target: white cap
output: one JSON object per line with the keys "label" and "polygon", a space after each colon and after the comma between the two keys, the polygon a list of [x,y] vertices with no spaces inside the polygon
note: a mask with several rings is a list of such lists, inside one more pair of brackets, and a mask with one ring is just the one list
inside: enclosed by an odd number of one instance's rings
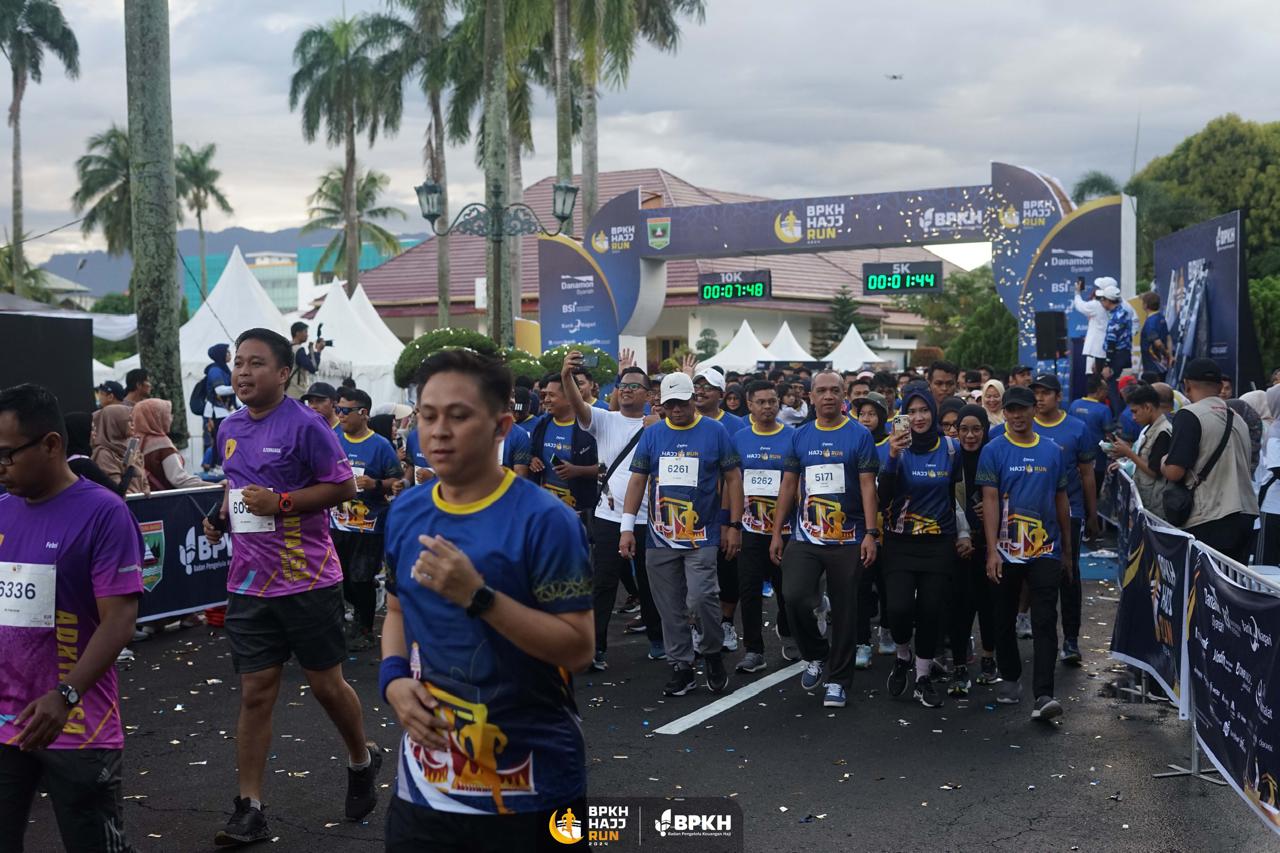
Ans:
{"label": "white cap", "polygon": [[718,370],[713,367],[706,367],[696,373],[694,377],[703,379],[709,384],[723,391],[726,387],[726,380],[724,375]]}
{"label": "white cap", "polygon": [[671,400],[687,401],[692,398],[694,391],[693,383],[686,373],[679,372],[665,376],[662,380],[660,387],[660,402],[665,403]]}
{"label": "white cap", "polygon": [[1098,296],[1113,301],[1119,301],[1120,297],[1120,292],[1118,284],[1115,278],[1108,276],[1105,276],[1094,279],[1094,283]]}

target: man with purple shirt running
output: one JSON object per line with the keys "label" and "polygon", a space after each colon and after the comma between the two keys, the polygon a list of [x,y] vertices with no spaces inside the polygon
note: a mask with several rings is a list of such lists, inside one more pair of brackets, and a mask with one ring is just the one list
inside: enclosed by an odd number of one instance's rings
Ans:
{"label": "man with purple shirt running", "polygon": [[242,844],[270,837],[261,803],[265,765],[270,746],[273,707],[280,687],[283,664],[296,655],[314,695],[338,729],[350,756],[345,816],[356,822],[371,812],[377,803],[376,776],[382,760],[377,745],[366,741],[360,701],[343,676],[341,663],[346,653],[341,569],[329,533],[328,509],[357,496],[352,469],[335,436],[322,417],[285,394],[293,363],[288,340],[274,331],[252,328],[237,339],[231,383],[243,407],[222,423],[219,433],[228,491],[218,523],[205,522],[205,535],[217,543],[228,526],[235,541],[228,575],[228,605],[225,626],[234,665],[241,682],[241,706],[236,734],[239,789],[232,818],[214,839],[219,847]]}
{"label": "man with purple shirt running", "polygon": [[0,495],[0,647],[5,655],[0,671],[0,848],[20,850],[37,787],[48,792],[65,849],[79,851],[131,851],[124,833],[121,783],[123,744],[115,658],[132,636],[141,587],[142,541],[138,526],[121,497],[74,474],[66,464],[66,428],[55,397],[45,389],[28,383],[0,391],[0,484],[8,494]]}

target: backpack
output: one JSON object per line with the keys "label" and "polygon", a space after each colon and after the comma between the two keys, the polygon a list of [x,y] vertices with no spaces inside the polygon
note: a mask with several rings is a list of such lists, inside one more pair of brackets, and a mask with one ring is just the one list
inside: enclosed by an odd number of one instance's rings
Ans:
{"label": "backpack", "polygon": [[192,415],[199,416],[203,416],[207,397],[207,371],[205,377],[199,380],[192,389],[188,401],[188,410]]}

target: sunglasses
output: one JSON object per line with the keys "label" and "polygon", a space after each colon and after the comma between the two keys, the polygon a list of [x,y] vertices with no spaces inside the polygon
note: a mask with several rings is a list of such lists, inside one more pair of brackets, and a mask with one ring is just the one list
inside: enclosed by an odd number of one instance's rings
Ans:
{"label": "sunglasses", "polygon": [[356,407],[336,406],[334,410],[338,415],[345,415],[357,412],[364,411],[364,407]]}

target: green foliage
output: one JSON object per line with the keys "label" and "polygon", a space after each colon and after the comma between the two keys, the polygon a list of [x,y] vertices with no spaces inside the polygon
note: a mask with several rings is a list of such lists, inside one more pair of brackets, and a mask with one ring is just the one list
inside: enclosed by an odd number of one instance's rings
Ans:
{"label": "green foliage", "polygon": [[40,267],[24,264],[22,270],[21,280],[15,283],[13,272],[13,244],[0,249],[0,290],[35,300],[48,303],[52,301],[52,295],[44,288],[49,274]]}
{"label": "green foliage", "polygon": [[127,293],[112,292],[104,295],[95,301],[92,308],[93,313],[98,313],[124,315],[133,314],[135,310],[132,296]]}
{"label": "green foliage", "polygon": [[939,347],[927,345],[923,345],[917,347],[912,353],[910,360],[910,366],[915,367],[926,367],[935,361],[942,359],[944,356],[943,350]]}
{"label": "green foliage", "polygon": [[1250,300],[1253,310],[1255,327],[1257,331],[1263,371],[1268,373],[1280,367],[1280,274],[1252,280],[1248,283]]}
{"label": "green foliage", "polygon": [[514,359],[506,362],[515,377],[525,377],[531,380],[539,380],[547,372],[540,362],[533,360]]}
{"label": "green foliage", "polygon": [[394,368],[394,380],[399,387],[407,387],[412,383],[414,375],[424,359],[436,352],[448,348],[468,348],[485,355],[494,356],[498,354],[498,347],[490,337],[469,329],[441,328],[424,334],[408,344],[401,354]]}
{"label": "green foliage", "polygon": [[131,187],[128,130],[113,124],[105,131],[89,138],[87,147],[88,153],[78,159],[75,164],[78,186],[71,199],[75,213],[84,215],[79,225],[81,231],[86,237],[98,230],[102,230],[110,256],[120,256],[132,248],[132,228]]}
{"label": "green foliage", "polygon": [[923,317],[927,324],[921,339],[923,345],[938,347],[948,347],[964,329],[967,318],[971,317],[976,307],[987,297],[996,295],[992,268],[988,265],[969,272],[960,272],[950,275],[942,292],[928,295],[898,296],[892,297],[896,309],[914,313]]}
{"label": "green foliage", "polygon": [[545,352],[540,356],[539,361],[546,372],[560,372],[564,359],[569,351],[576,350],[586,355],[597,355],[599,359],[599,365],[590,371],[594,380],[602,384],[614,381],[618,372],[618,366],[616,361],[610,354],[603,350],[592,346],[580,344],[558,346]]}
{"label": "green foliage", "polygon": [[178,147],[175,159],[175,172],[179,178],[179,196],[201,223],[204,213],[212,207],[216,207],[225,214],[233,214],[233,210],[218,184],[223,174],[213,166],[213,159],[216,154],[216,145],[211,143],[195,150],[183,142]]}
{"label": "green foliage", "polygon": [[680,363],[674,358],[669,357],[660,361],[659,368],[659,372],[664,375],[680,372]]}
{"label": "green foliage", "polygon": [[1079,205],[1096,198],[1120,194],[1121,188],[1114,178],[1103,172],[1096,170],[1092,170],[1083,175],[1074,186],[1071,193],[1072,200],[1075,204]]}
{"label": "green foliage", "polygon": [[[307,234],[317,230],[338,229],[316,264],[316,270],[328,268],[331,262],[334,270],[346,269],[346,239],[341,230],[345,222],[343,191],[345,171],[341,166],[330,169],[321,179],[317,189],[308,199],[308,220],[299,233]],[[380,197],[390,184],[390,176],[373,170],[368,170],[356,176],[356,217],[361,243],[373,245],[383,257],[393,257],[404,251],[399,238],[371,220],[377,219],[405,218],[405,214],[397,208],[378,205]]]}
{"label": "green foliage", "polygon": [[704,360],[711,358],[718,352],[720,347],[715,330],[711,328],[704,328],[701,332],[698,339],[695,344],[695,348],[699,359]]}
{"label": "green foliage", "polygon": [[137,336],[133,335],[120,341],[110,341],[95,337],[93,339],[93,358],[109,366],[138,352]]}
{"label": "green foliage", "polygon": [[522,349],[514,347],[503,347],[498,349],[497,354],[504,362],[510,363],[516,361],[527,361],[536,362],[539,358],[531,353]]}
{"label": "green foliage", "polygon": [[864,317],[859,312],[859,307],[847,285],[843,285],[831,301],[830,313],[826,316],[816,320],[811,333],[811,352],[817,358],[823,358],[836,348],[848,332],[850,326],[855,326],[863,336],[878,331],[879,321]]}
{"label": "green foliage", "polygon": [[962,320],[962,331],[946,348],[947,359],[963,367],[970,367],[980,364],[1011,366],[1017,363],[1017,325],[1014,318],[997,295],[993,291],[977,299],[970,312]]}

